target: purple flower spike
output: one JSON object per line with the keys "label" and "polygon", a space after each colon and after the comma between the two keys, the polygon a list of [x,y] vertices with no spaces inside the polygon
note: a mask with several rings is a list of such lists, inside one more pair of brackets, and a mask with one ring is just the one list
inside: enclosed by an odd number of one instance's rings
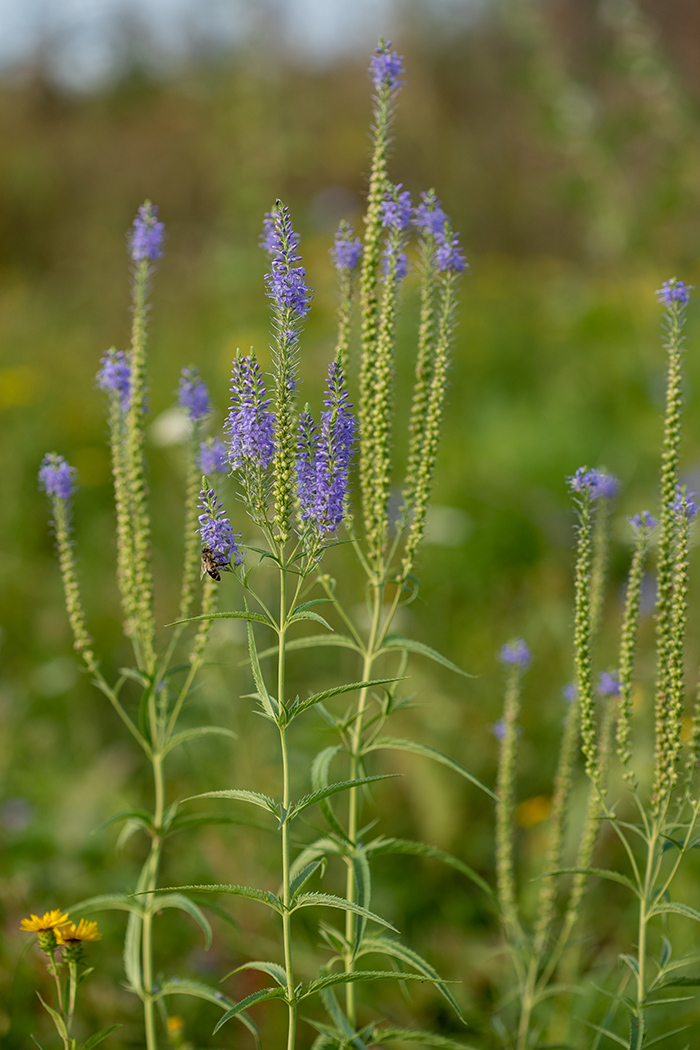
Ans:
{"label": "purple flower spike", "polygon": [[409,229],[413,212],[413,209],[409,190],[401,192],[401,184],[398,184],[393,192],[388,195],[381,205],[381,217],[384,227],[400,231],[405,231]]}
{"label": "purple flower spike", "polygon": [[268,296],[274,301],[280,311],[291,309],[299,318],[304,318],[310,310],[311,292],[306,283],[305,267],[293,265],[301,260],[295,250],[299,240],[298,236],[292,228],[288,209],[279,203],[277,208],[266,216],[263,242],[266,249],[272,258],[271,271],[265,275]]}
{"label": "purple flower spike", "polygon": [[233,360],[231,389],[231,406],[224,429],[230,434],[229,451],[229,461],[233,469],[240,469],[252,464],[264,469],[268,467],[274,454],[273,430],[274,416],[269,410],[270,400],[266,398],[265,385],[254,352],[246,357],[238,356]]}
{"label": "purple flower spike", "polygon": [[522,638],[516,638],[502,647],[499,654],[499,658],[502,663],[506,665],[519,667],[523,671],[527,669],[531,661],[531,654],[529,649],[525,642]]}
{"label": "purple flower spike", "polygon": [[580,467],[573,475],[567,478],[567,482],[572,492],[577,493],[587,492],[591,499],[605,498],[612,499],[617,494],[619,483],[615,477],[599,470]]}
{"label": "purple flower spike", "polygon": [[621,694],[621,690],[618,672],[609,672],[605,671],[600,673],[598,684],[598,692],[600,696],[605,698],[610,697],[619,697]]}
{"label": "purple flower spike", "polygon": [[200,445],[199,465],[203,474],[207,475],[212,474],[227,474],[229,469],[228,456],[228,452],[224,443],[219,439],[210,437]]}
{"label": "purple flower spike", "polygon": [[192,422],[197,423],[211,413],[212,406],[206,384],[196,368],[184,368],[182,372],[178,389],[178,404],[186,410]]}
{"label": "purple flower spike", "polygon": [[330,251],[332,261],[340,273],[348,274],[356,269],[362,255],[363,248],[361,239],[353,236],[355,230],[346,221],[342,221],[336,233],[333,247]]}
{"label": "purple flower spike", "polygon": [[388,243],[383,253],[383,273],[386,278],[391,271],[392,263],[395,267],[395,275],[397,280],[400,281],[406,277],[408,270],[408,258],[405,252],[399,251],[397,254],[393,245]]}
{"label": "purple flower spike", "polygon": [[403,58],[396,53],[391,51],[391,42],[380,41],[371,58],[369,70],[371,79],[376,91],[380,92],[385,86],[392,92],[398,91],[403,82],[402,78],[404,74]]}
{"label": "purple flower spike", "polygon": [[674,302],[677,302],[683,306],[687,304],[691,298],[690,293],[695,287],[684,282],[673,278],[664,282],[661,288],[656,291],[657,300],[664,303],[667,307],[671,307]]}
{"label": "purple flower spike", "polygon": [[133,261],[137,263],[146,260],[154,262],[163,256],[163,245],[165,237],[165,227],[163,222],[158,221],[158,208],[147,200],[139,209],[128,237],[128,250]]}
{"label": "purple flower spike", "polygon": [[96,383],[99,388],[110,393],[118,394],[120,408],[122,412],[128,411],[131,394],[131,369],[129,360],[125,352],[111,348],[100,360],[101,367],[96,376]]}
{"label": "purple flower spike", "polygon": [[441,273],[449,272],[458,273],[463,273],[468,266],[466,262],[463,249],[459,245],[459,236],[457,232],[448,238],[443,232],[437,236],[438,244],[434,254],[434,261],[437,268]]}
{"label": "purple flower spike", "polygon": [[47,454],[42,461],[38,474],[40,486],[49,496],[53,496],[67,501],[73,494],[75,490],[75,479],[77,475],[77,470],[67,462],[64,457],[52,452]]}
{"label": "purple flower spike", "polygon": [[300,418],[296,460],[297,492],[303,521],[313,521],[322,533],[335,532],[345,516],[348,490],[348,480],[352,459],[357,425],[349,403],[341,366],[335,361],[329,366],[327,389],[319,428],[307,410]]}
{"label": "purple flower spike", "polygon": [[692,521],[700,509],[695,501],[695,492],[690,491],[684,486],[677,486],[676,493],[673,503],[673,511],[679,517],[684,516],[688,521]]}
{"label": "purple flower spike", "polygon": [[208,550],[215,560],[218,568],[224,568],[233,560],[235,564],[240,564],[244,558],[237,546],[229,518],[224,514],[222,504],[217,501],[215,490],[209,489],[200,491],[199,507],[204,512],[198,517],[202,544],[203,549]]}
{"label": "purple flower spike", "polygon": [[630,524],[637,530],[642,530],[642,529],[650,531],[655,528],[657,524],[656,520],[649,511],[645,510],[629,518]]}
{"label": "purple flower spike", "polygon": [[448,222],[448,218],[442,207],[441,202],[434,197],[433,193],[423,191],[421,195],[421,203],[415,209],[413,217],[413,224],[418,231],[425,235],[430,234],[437,236],[444,233],[445,224]]}

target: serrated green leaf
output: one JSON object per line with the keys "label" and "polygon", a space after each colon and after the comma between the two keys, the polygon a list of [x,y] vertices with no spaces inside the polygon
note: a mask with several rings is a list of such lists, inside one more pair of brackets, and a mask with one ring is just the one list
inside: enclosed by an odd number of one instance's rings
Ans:
{"label": "serrated green leaf", "polygon": [[[332,636],[322,635],[305,636],[301,638],[292,639],[285,641],[285,651],[297,651],[311,648],[324,647],[338,647],[351,649],[358,653],[362,653],[361,649],[353,639],[349,636],[334,633]],[[259,659],[272,657],[278,653],[278,646],[273,646],[259,652]]]}
{"label": "serrated green leaf", "polygon": [[121,811],[100,823],[95,829],[96,833],[122,820],[131,820],[137,822],[142,826],[149,828],[152,826],[152,819],[151,814],[144,810],[133,809]]}
{"label": "serrated green leaf", "polygon": [[[225,1010],[235,1005],[233,1000],[225,995],[220,990],[211,988],[203,982],[198,981],[188,978],[172,978],[163,980],[159,993],[153,997],[157,999],[180,994],[210,1002]],[[240,1013],[237,1018],[251,1033],[255,1041],[256,1049],[260,1047],[259,1033],[255,1024],[245,1013]]]}
{"label": "serrated green leaf", "polygon": [[689,1025],[685,1025],[672,1030],[664,1032],[658,1036],[644,1043],[645,1048],[648,1048],[663,1041],[670,1038],[675,1035],[688,1030]]}
{"label": "serrated green leaf", "polygon": [[259,622],[276,630],[276,626],[266,615],[248,611],[225,611],[199,615],[180,620],[174,621],[165,625],[167,627],[197,622],[206,622],[219,619],[241,619],[250,622]]}
{"label": "serrated green leaf", "polygon": [[333,631],[332,627],[325,619],[315,612],[299,608],[289,617],[288,624],[292,624],[302,620],[311,620],[317,622],[329,631]]}
{"label": "serrated green leaf", "polygon": [[237,884],[194,884],[179,886],[158,888],[152,891],[139,891],[143,892],[151,892],[155,894],[191,891],[209,893],[222,893],[244,897],[265,904],[276,911],[280,911],[280,902],[276,895],[268,891]]}
{"label": "serrated green leaf", "polygon": [[184,799],[183,802],[191,801],[206,798],[224,798],[247,802],[265,810],[279,817],[279,811],[278,804],[271,797],[258,792],[251,791],[243,789],[224,789],[220,790],[206,792]]}
{"label": "serrated green leaf", "polygon": [[325,866],[325,857],[322,856],[313,860],[301,868],[293,877],[290,883],[290,899],[293,903],[295,896],[309,880],[318,869]]}
{"label": "serrated green leaf", "polygon": [[422,982],[431,982],[431,979],[421,974],[389,970],[390,971],[360,971],[356,970],[349,973],[338,973],[327,975],[310,982],[306,989],[299,998],[299,1002],[325,988],[368,980],[390,979],[399,981],[410,980]]}
{"label": "serrated green leaf", "polygon": [[185,912],[199,925],[205,935],[205,947],[207,951],[211,945],[212,933],[210,924],[199,906],[189,898],[179,893],[159,895],[152,909],[160,911],[165,908],[174,908]]}
{"label": "serrated green leaf", "polygon": [[291,716],[294,717],[309,708],[334,696],[361,689],[389,684],[400,680],[395,677],[355,682],[331,688],[313,695],[302,701],[297,701],[291,710]]}
{"label": "serrated green leaf", "polygon": [[225,727],[213,726],[202,726],[181,731],[173,735],[162,750],[162,754],[166,755],[172,750],[178,746],[198,737],[206,735],[217,735],[224,736],[234,739],[238,739],[238,735],[233,731]]}
{"label": "serrated green leaf", "polygon": [[266,961],[254,960],[235,968],[225,975],[221,980],[224,981],[235,974],[245,970],[253,970],[265,973],[275,979],[281,988],[286,989],[287,977],[284,967],[277,963]]}
{"label": "serrated green leaf", "polygon": [[[354,896],[357,904],[364,909],[369,909],[371,898],[371,874],[365,851],[361,848],[356,848],[350,855],[350,862],[352,867],[355,891]],[[353,938],[352,942],[353,948],[352,961],[356,959],[365,934],[367,919],[363,914],[355,914],[353,922]]]}
{"label": "serrated green leaf", "polygon": [[500,804],[500,800],[497,795],[459,763],[436,749],[412,740],[390,737],[385,737],[376,740],[364,748],[364,753],[379,750],[398,750],[418,754],[432,759],[437,762],[446,766],[459,774],[481,789],[495,801]]}
{"label": "serrated green leaf", "polygon": [[398,933],[396,929],[386,920],[374,913],[342,898],[329,894],[316,892],[301,895],[289,912],[312,906],[327,906],[363,915],[367,918]]}
{"label": "serrated green leaf", "polygon": [[80,1050],[91,1050],[115,1031],[123,1026],[120,1024],[114,1024],[97,1032],[92,1036],[81,1046]]}
{"label": "serrated green leaf", "polygon": [[663,902],[653,906],[648,913],[649,917],[658,914],[663,914],[668,913],[679,914],[696,921],[700,922],[700,912],[683,903],[667,901],[669,902]]}
{"label": "serrated green leaf", "polygon": [[213,1030],[214,1035],[230,1019],[237,1016],[249,1007],[257,1003],[277,998],[285,998],[285,991],[278,987],[273,988],[267,988],[257,992],[253,993],[237,1003],[223,1015]]}
{"label": "serrated green leaf", "polygon": [[67,1043],[69,1038],[64,1019],[59,1012],[47,1003],[37,990],[36,994],[44,1008],[51,1017],[58,1033],[62,1040]]}
{"label": "serrated green leaf", "polygon": [[34,1035],[30,1033],[30,1037],[35,1044],[41,1049],[39,1050],[47,1050],[47,1049]]}
{"label": "serrated green leaf", "polygon": [[312,599],[296,606],[295,612],[311,609],[321,604],[332,604],[332,599],[325,597]]}
{"label": "serrated green leaf", "polygon": [[435,859],[451,867],[467,877],[486,893],[491,901],[496,902],[496,897],[493,891],[486,881],[474,870],[456,857],[434,846],[411,840],[384,837],[374,840],[365,847],[368,856],[376,856],[395,853],[413,855]]}
{"label": "serrated green leaf", "polygon": [[100,895],[85,899],[70,906],[69,913],[74,914],[79,911],[88,914],[92,912],[104,910],[123,910],[143,916],[144,910],[142,903],[133,899],[132,895],[120,893]]}
{"label": "serrated green leaf", "polygon": [[381,649],[378,654],[394,650],[408,651],[425,657],[465,677],[473,678],[474,676],[465,671],[442,655],[438,651],[423,643],[394,634],[388,634],[383,641]]}
{"label": "serrated green leaf", "polygon": [[372,952],[377,952],[397,959],[401,962],[412,966],[435,984],[462,1022],[466,1024],[464,1017],[456,1001],[450,992],[445,981],[435,969],[415,951],[400,943],[389,939],[379,934],[374,934],[366,937],[357,958]]}
{"label": "serrated green leaf", "polygon": [[252,625],[249,621],[247,628],[249,660],[254,681],[260,702],[265,712],[271,720],[276,721],[279,715],[279,703],[271,697],[267,690],[261,670]]}
{"label": "serrated green leaf", "polygon": [[700,986],[700,976],[682,976],[668,980],[664,980],[655,986],[657,989],[661,989],[669,987],[696,987]]}
{"label": "serrated green leaf", "polygon": [[[603,878],[625,886],[639,899],[640,895],[639,891],[632,881],[632,880],[622,874],[608,869],[594,868],[582,868],[572,867],[570,868],[560,868],[544,873],[541,878],[564,874],[583,874]],[[653,915],[653,910],[648,913]]]}
{"label": "serrated green leaf", "polygon": [[373,782],[393,778],[401,774],[384,774],[358,778],[346,781],[336,782],[302,797],[299,801],[291,806],[285,819],[282,823],[288,823],[306,809],[322,800],[340,792],[352,789]]}
{"label": "serrated green leaf", "polygon": [[404,1042],[421,1045],[427,1045],[435,1050],[477,1050],[469,1045],[447,1037],[424,1031],[407,1028],[388,1028],[377,1026],[372,1031],[372,1042]]}
{"label": "serrated green leaf", "polygon": [[616,1034],[605,1027],[594,1024],[593,1023],[584,1021],[585,1024],[590,1028],[609,1038],[613,1041],[626,1048],[624,1050],[629,1050],[627,1042]]}
{"label": "serrated green leaf", "polygon": [[[328,773],[331,760],[341,751],[340,745],[333,745],[324,749],[316,755],[311,768],[311,783],[314,790],[320,790],[328,785]],[[352,845],[347,832],[336,816],[329,802],[325,799],[320,799],[319,807],[330,828],[343,840]]]}

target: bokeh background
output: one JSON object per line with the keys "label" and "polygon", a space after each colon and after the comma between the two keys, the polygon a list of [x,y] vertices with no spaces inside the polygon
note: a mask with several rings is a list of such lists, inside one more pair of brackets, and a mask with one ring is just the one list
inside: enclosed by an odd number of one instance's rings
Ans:
{"label": "bokeh background", "polygon": [[[368,167],[369,55],[379,35],[393,40],[409,71],[396,119],[391,175],[415,195],[433,185],[461,233],[472,269],[464,284],[432,519],[419,570],[422,588],[402,627],[477,676],[469,681],[414,661],[415,706],[400,716],[396,730],[445,750],[492,783],[502,688],[496,654],[505,639],[522,634],[534,652],[523,715],[519,820],[524,887],[540,850],[571,661],[572,518],[563,478],[582,464],[606,466],[623,480],[600,666],[612,666],[628,538],[623,515],[655,504],[664,366],[656,288],[670,275],[700,285],[700,10],[693,0],[401,0],[347,4],[340,0],[0,0],[0,412],[2,416],[0,773],[4,940],[0,956],[0,1040],[12,1050],[46,1029],[35,1004],[42,964],[17,931],[20,916],[133,884],[144,843],[116,848],[117,830],[99,826],[115,812],[148,800],[149,785],[134,748],[74,660],[43,498],[35,476],[43,453],[54,448],[78,467],[81,485],[73,517],[90,627],[108,669],[129,659],[120,634],[105,418],[93,377],[106,347],[127,347],[129,284],[124,235],[145,196],[159,204],[169,242],[153,288],[149,446],[160,619],[165,624],[175,608],[181,547],[182,454],[169,413],[181,367],[198,364],[224,416],[231,359],[237,347],[268,353],[265,259],[257,244],[263,214],[279,196],[292,210],[315,299],[303,342],[304,396],[317,401],[334,337],[335,288],[326,255],[340,217],[359,223]],[[468,882],[431,862],[384,859],[377,864],[376,906],[457,985],[477,1046],[499,1045],[490,1025],[507,970],[493,918]],[[231,757],[224,746],[203,743],[172,762],[172,795],[235,784],[270,790],[277,776],[273,743],[239,695],[249,691],[240,632],[220,629],[192,720],[214,718],[236,729],[245,742]],[[493,869],[492,813],[481,796],[444,769],[405,757],[384,765],[406,776],[375,792],[382,832],[418,837],[451,851],[489,878]],[[162,965],[215,980],[247,957],[275,958],[271,931],[255,910],[235,906],[238,929],[218,923],[215,947],[207,954],[185,918],[166,916],[160,926]],[[240,881],[268,886],[275,842],[237,827],[174,843],[166,863],[165,881]],[[140,1046],[136,1005],[118,982],[122,917],[109,915],[83,1004],[85,1029],[125,1021],[110,1046]],[[595,888],[582,948],[606,981],[630,933],[625,895]],[[700,486],[699,323],[690,307],[684,480]],[[463,1030],[429,989],[412,990],[412,1006],[385,988],[367,993],[367,1005],[456,1035]],[[209,1035],[217,1011],[184,1000],[181,1007],[193,1045],[247,1045],[245,1033]],[[399,402],[406,413],[417,287],[408,279],[400,331]],[[299,677],[299,689],[351,669],[323,659]],[[317,938],[310,924],[301,952],[312,958]],[[698,650],[690,644],[687,669],[694,685]],[[295,744],[302,768],[312,732]],[[332,570],[353,586],[340,553]],[[261,1023],[274,1046],[276,1013]],[[253,991],[241,977],[229,993]],[[691,643],[697,642],[697,614],[691,613]]]}

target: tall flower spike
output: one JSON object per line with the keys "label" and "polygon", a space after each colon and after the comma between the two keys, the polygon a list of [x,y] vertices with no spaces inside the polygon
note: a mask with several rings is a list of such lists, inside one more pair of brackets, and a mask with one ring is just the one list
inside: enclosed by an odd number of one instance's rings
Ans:
{"label": "tall flower spike", "polygon": [[232,363],[231,396],[231,405],[224,429],[230,434],[229,449],[229,460],[233,469],[241,469],[249,465],[254,465],[264,470],[270,465],[274,452],[273,429],[275,416],[269,411],[270,399],[266,397],[265,384],[253,349],[248,356],[238,354]]}
{"label": "tall flower spike", "polygon": [[677,303],[682,306],[686,306],[691,297],[690,292],[694,290],[694,286],[685,284],[683,281],[673,278],[664,282],[661,288],[656,291],[656,295],[659,302],[663,302],[668,308]]}
{"label": "tall flower spike", "polygon": [[334,239],[334,245],[330,252],[333,263],[341,275],[348,274],[356,270],[362,256],[363,246],[360,238],[354,236],[354,228],[343,219],[339,226]]}
{"label": "tall flower spike", "polygon": [[133,261],[137,263],[143,261],[155,262],[164,255],[163,247],[165,236],[165,228],[164,223],[158,220],[158,207],[147,200],[139,209],[128,237],[128,245],[129,253]]}
{"label": "tall flower spike", "polygon": [[197,423],[210,414],[212,408],[208,390],[206,384],[199,374],[198,369],[191,367],[183,369],[178,388],[178,402],[181,408],[185,409],[193,423]]}
{"label": "tall flower spike", "polygon": [[228,453],[225,444],[218,438],[210,437],[200,445],[199,458],[199,468],[201,472],[206,475],[217,473],[223,474],[228,473],[229,466],[228,461]]}
{"label": "tall flower spike", "polygon": [[100,360],[101,367],[96,376],[97,387],[112,395],[117,395],[120,409],[122,413],[128,410],[131,394],[131,368],[127,353],[111,348],[103,356]]}
{"label": "tall flower spike", "polygon": [[53,452],[47,453],[42,461],[39,472],[39,480],[41,488],[51,497],[55,497],[66,502],[72,496],[75,490],[75,479],[77,475],[77,470],[67,462],[64,457]]}
{"label": "tall flower spike", "polygon": [[403,82],[404,71],[403,58],[395,52],[391,51],[391,41],[384,41],[380,39],[370,61],[369,71],[372,82],[377,93],[388,92],[392,94],[399,90]]}
{"label": "tall flower spike", "polygon": [[335,355],[336,360],[344,371],[347,367],[350,339],[353,279],[362,256],[363,248],[361,239],[354,236],[354,228],[344,219],[338,227],[330,254],[338,275],[339,292],[338,315],[338,330]]}
{"label": "tall flower spike", "polygon": [[203,513],[198,517],[203,550],[207,549],[215,559],[218,567],[223,568],[232,562],[239,564],[243,561],[243,556],[236,543],[236,538],[232,529],[230,520],[224,513],[223,506],[217,499],[215,489],[203,489],[200,494],[199,506]]}
{"label": "tall flower spike", "polygon": [[295,253],[299,238],[292,227],[288,208],[278,203],[278,207],[266,216],[267,223],[264,236],[264,245],[272,260],[270,272],[264,276],[268,295],[281,311],[289,309],[300,318],[304,318],[310,310],[311,291],[306,282],[305,267],[294,265],[300,261],[300,256]]}

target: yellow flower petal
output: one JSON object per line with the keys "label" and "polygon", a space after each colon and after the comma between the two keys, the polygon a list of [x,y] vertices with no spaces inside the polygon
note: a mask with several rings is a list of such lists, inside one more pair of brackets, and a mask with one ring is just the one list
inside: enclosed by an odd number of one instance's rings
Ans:
{"label": "yellow flower petal", "polygon": [[20,925],[22,930],[28,932],[46,932],[50,930],[57,931],[69,922],[69,917],[68,913],[63,913],[60,908],[46,912],[41,918],[33,914],[28,918],[22,919]]}
{"label": "yellow flower petal", "polygon": [[88,921],[84,919],[80,919],[77,925],[75,923],[71,923],[55,930],[58,943],[62,945],[68,945],[80,942],[93,941],[101,939],[102,935],[99,933],[96,921]]}

